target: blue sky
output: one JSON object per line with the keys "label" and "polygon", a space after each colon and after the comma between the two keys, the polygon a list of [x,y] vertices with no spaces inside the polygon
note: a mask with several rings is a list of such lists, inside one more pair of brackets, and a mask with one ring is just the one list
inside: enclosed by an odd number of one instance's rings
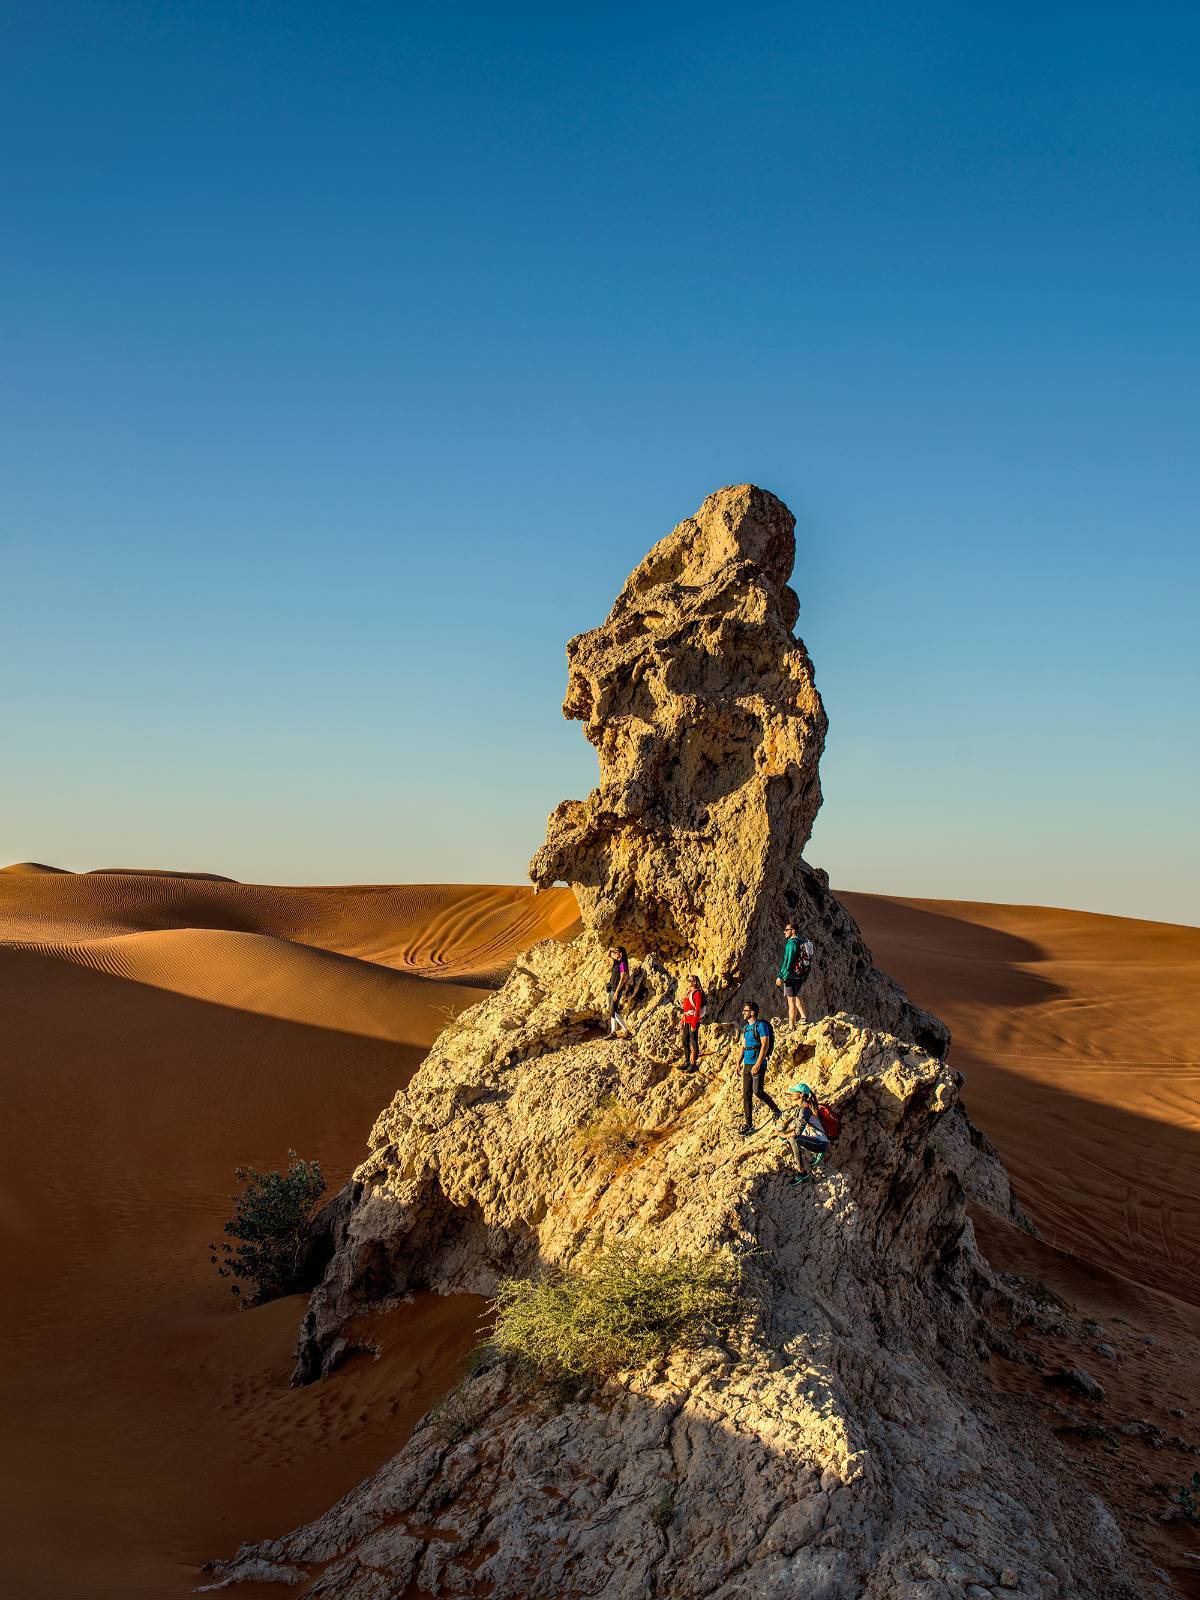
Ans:
{"label": "blue sky", "polygon": [[1,13],[0,562],[5,771],[0,856],[76,866],[157,865],[275,881],[520,880],[554,803],[593,785],[594,754],[560,713],[566,636],[601,621],[629,567],[714,487],[752,479],[782,495],[798,516],[801,622],[831,719],[823,810],[808,854],[846,888],[1051,904],[1200,921],[1197,812],[1200,191],[1199,18],[1193,7],[676,5],[517,6],[271,3],[46,3]]}

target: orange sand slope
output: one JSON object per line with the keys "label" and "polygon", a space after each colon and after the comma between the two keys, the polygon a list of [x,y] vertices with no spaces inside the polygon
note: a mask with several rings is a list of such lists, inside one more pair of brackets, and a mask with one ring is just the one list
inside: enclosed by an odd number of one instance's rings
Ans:
{"label": "orange sand slope", "polygon": [[[444,1023],[532,941],[569,934],[577,916],[569,893],[467,886],[268,888],[193,874],[69,873],[33,868],[0,872],[0,991],[4,997],[0,1087],[9,1134],[0,1182],[0,1247],[9,1316],[0,1336],[0,1393],[6,1440],[0,1495],[22,1536],[6,1555],[6,1582],[26,1600],[166,1600],[191,1593],[201,1560],[315,1515],[392,1454],[473,1339],[478,1303],[422,1302],[387,1319],[379,1363],[362,1358],[308,1391],[287,1388],[300,1300],[240,1313],[208,1262],[207,1241],[219,1236],[235,1164],[280,1165],[291,1147],[322,1160],[332,1192],[362,1156],[371,1124]],[[900,901],[846,896],[881,961],[956,1029],[953,1059],[966,1072],[968,1105],[1014,1169],[1021,1197],[1056,1243],[1132,1277],[1200,1300],[1192,1267],[1200,1234],[1195,1037],[1200,932],[1050,911]]]}
{"label": "orange sand slope", "polygon": [[964,1099],[973,1117],[998,1146],[1022,1201],[1050,1242],[1132,1279],[1200,1303],[1200,929],[1043,908],[910,900],[843,893],[881,965],[904,984],[916,1000],[944,1018],[954,1031],[950,1061],[965,1073]]}
{"label": "orange sand slope", "polygon": [[0,873],[0,992],[4,997],[0,1084],[8,1136],[0,1179],[0,1252],[9,1313],[0,1336],[0,1397],[6,1444],[0,1494],[23,1539],[6,1554],[6,1582],[26,1600],[154,1600],[191,1593],[201,1560],[324,1507],[392,1454],[414,1420],[456,1376],[456,1362],[472,1341],[480,1306],[434,1300],[399,1313],[382,1362],[355,1361],[328,1386],[293,1392],[287,1385],[302,1302],[290,1301],[239,1314],[206,1249],[229,1214],[234,1165],[280,1166],[290,1147],[321,1159],[332,1193],[365,1152],[371,1123],[451,1016],[479,997],[522,947],[569,930],[577,917],[571,896],[508,888],[272,889],[190,877],[12,872]]}
{"label": "orange sand slope", "polygon": [[187,929],[217,929],[282,939],[430,978],[491,983],[519,951],[539,939],[567,934],[578,919],[572,895],[564,889],[536,895],[528,888],[455,885],[294,887],[249,885],[207,874],[153,874],[124,869],[78,875],[27,863],[0,872],[0,939],[71,943],[108,936]]}

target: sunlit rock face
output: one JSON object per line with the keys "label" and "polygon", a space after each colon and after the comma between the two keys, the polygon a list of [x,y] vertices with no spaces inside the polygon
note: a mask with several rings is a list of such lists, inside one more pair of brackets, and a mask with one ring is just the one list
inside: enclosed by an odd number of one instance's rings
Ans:
{"label": "sunlit rock face", "polygon": [[560,880],[573,886],[586,927],[640,955],[654,952],[674,975],[700,974],[714,1015],[732,1016],[743,997],[770,1001],[787,919],[794,918],[817,946],[810,1012],[845,1009],[941,1050],[947,1037],[941,1023],[910,1006],[896,985],[876,972],[853,920],[828,892],[827,879],[801,859],[822,800],[818,767],[828,726],[809,655],[793,632],[800,606],[789,582],[795,559],[795,519],[779,498],[755,486],[721,489],[656,545],[627,579],[604,625],[570,640],[564,715],[580,721],[599,758],[600,784],[585,801],[564,801],[550,817],[546,841],[531,863],[531,878],[542,888]]}

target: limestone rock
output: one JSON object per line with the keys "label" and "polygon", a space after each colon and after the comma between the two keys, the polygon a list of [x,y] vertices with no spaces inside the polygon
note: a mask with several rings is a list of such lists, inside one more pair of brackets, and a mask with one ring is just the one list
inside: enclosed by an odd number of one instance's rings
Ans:
{"label": "limestone rock", "polygon": [[897,986],[876,971],[854,921],[829,892],[827,877],[802,859],[821,800],[818,766],[828,725],[808,653],[792,632],[800,605],[788,582],[795,556],[794,518],[778,498],[751,485],[719,490],[651,550],[625,583],[604,625],[569,641],[565,716],[580,720],[599,758],[599,787],[584,801],[564,801],[550,817],[546,842],[530,863],[534,884],[571,883],[586,927],[639,955],[653,950],[678,977],[699,973],[714,1016],[735,1017],[742,998],[773,1001],[784,924],[792,917],[818,950],[808,991],[815,1012],[846,1010],[938,1050],[948,1037],[942,1023],[911,1006]]}
{"label": "limestone rock", "polygon": [[[826,724],[807,655],[793,635],[793,519],[774,497],[746,487],[721,491],[654,549],[626,584],[605,626],[571,643],[567,714],[580,716],[601,757],[600,789],[557,810],[532,870],[539,884],[565,878],[576,890],[587,926],[572,944],[544,943],[522,954],[502,988],[460,1016],[375,1124],[367,1157],[327,1218],[333,1253],[300,1332],[298,1378],[320,1378],[346,1349],[346,1320],[422,1288],[490,1294],[504,1275],[547,1272],[610,1240],[641,1238],[663,1253],[718,1249],[738,1264],[748,1303],[737,1330],[563,1400],[495,1361],[465,1380],[460,1414],[480,1421],[464,1435],[428,1417],[393,1461],[306,1528],[241,1550],[216,1579],[307,1572],[310,1594],[362,1600],[419,1591],[448,1596],[598,1595],[605,1600],[728,1600],[748,1595],[816,1600],[937,1600],[1000,1588],[1036,1600],[1153,1594],[1102,1504],[1046,1468],[1055,1446],[1035,1408],[1013,1408],[980,1376],[978,1350],[1002,1346],[1013,1293],[978,1254],[966,1195],[1014,1214],[1006,1174],[958,1105],[958,1075],[942,1060],[947,1032],[877,971],[851,920],[800,855],[819,802],[817,765]],[[698,1073],[675,1069],[678,981],[697,970],[727,1015],[742,995],[769,997],[789,914],[817,945],[808,1026],[780,1029],[768,1085],[777,1096],[802,1076],[841,1114],[843,1133],[818,1184],[791,1188],[784,1146],[769,1126],[743,1141],[737,1027],[710,1023]],[[605,944],[615,935],[646,975],[629,1042],[604,1037]],[[643,1134],[615,1161],[588,1140],[589,1120],[603,1103],[624,1107]]]}
{"label": "limestone rock", "polygon": [[[541,1271],[609,1238],[650,1237],[662,1251],[721,1248],[739,1260],[751,1302],[745,1324],[729,1342],[717,1340],[565,1402],[533,1392],[500,1364],[467,1380],[466,1410],[484,1420],[455,1443],[428,1420],[393,1461],[308,1528],[242,1552],[219,1574],[232,1582],[265,1562],[319,1572],[312,1593],[355,1597],[401,1593],[404,1585],[455,1597],[487,1590],[501,1600],[536,1594],[823,1597],[949,1595],[1017,1569],[1027,1596],[1133,1595],[1120,1576],[1127,1556],[1102,1507],[1046,1475],[1030,1442],[1007,1424],[974,1359],[982,1306],[999,1290],[975,1248],[961,1183],[936,1152],[935,1131],[957,1104],[955,1074],[915,1046],[837,1016],[781,1036],[772,1077],[776,1090],[800,1070],[840,1112],[844,1130],[826,1176],[814,1190],[790,1188],[783,1148],[769,1127],[742,1142],[735,1029],[720,1028],[700,1074],[683,1075],[626,1042],[572,1036],[579,1025],[554,996],[564,977],[587,980],[574,949],[542,944],[523,958],[510,986],[467,1013],[378,1122],[329,1276],[314,1301],[307,1332],[314,1363],[341,1316],[418,1287],[489,1292],[501,1273]],[[653,1138],[615,1171],[578,1136],[594,1106],[609,1095],[628,1107]],[[540,1055],[526,1041],[554,1027],[559,1044]],[[1064,1563],[1061,1578],[1044,1569],[1050,1554]]]}

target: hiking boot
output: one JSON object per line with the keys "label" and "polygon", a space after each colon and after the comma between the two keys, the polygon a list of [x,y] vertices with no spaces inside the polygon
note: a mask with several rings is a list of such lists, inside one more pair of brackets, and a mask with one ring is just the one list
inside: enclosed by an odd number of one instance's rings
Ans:
{"label": "hiking boot", "polygon": [[789,1186],[796,1186],[805,1184],[811,1181],[809,1173],[806,1172],[795,1175],[790,1181]]}
{"label": "hiking boot", "polygon": [[752,1135],[754,1131],[753,1125],[748,1124],[744,1125],[738,1130],[739,1136],[744,1137]]}

